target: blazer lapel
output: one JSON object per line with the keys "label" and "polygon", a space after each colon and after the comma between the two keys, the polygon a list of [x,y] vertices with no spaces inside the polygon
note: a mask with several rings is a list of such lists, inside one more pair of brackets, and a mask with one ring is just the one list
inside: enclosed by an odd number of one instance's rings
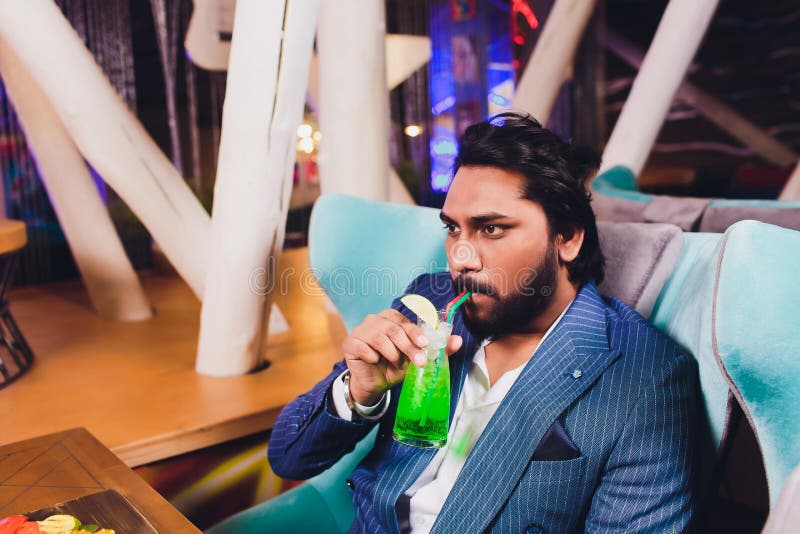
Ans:
{"label": "blazer lapel", "polygon": [[610,350],[606,330],[605,305],[593,284],[589,283],[583,287],[562,320],[537,350],[501,404],[474,447],[438,517],[433,530],[451,532],[482,531],[487,528],[514,488],[530,461],[534,451],[547,429],[566,408],[589,387],[618,356],[620,351]]}
{"label": "blazer lapel", "polygon": [[[417,479],[436,454],[437,450],[418,449],[394,442],[391,451],[392,462],[377,478],[374,500],[375,509],[380,522],[391,532],[400,532],[395,506],[400,497]],[[452,421],[463,384],[468,372],[469,365],[478,347],[478,342],[466,328],[463,323],[462,315],[459,311],[454,318],[453,334],[461,336],[463,341],[461,349],[449,359],[451,382],[450,421]]]}

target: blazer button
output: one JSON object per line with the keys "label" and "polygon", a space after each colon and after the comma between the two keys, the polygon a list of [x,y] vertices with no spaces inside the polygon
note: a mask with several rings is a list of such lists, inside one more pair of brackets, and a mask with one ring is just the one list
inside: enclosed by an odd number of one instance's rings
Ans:
{"label": "blazer button", "polygon": [[526,527],[526,534],[544,534],[544,529],[539,525],[533,524],[531,524]]}
{"label": "blazer button", "polygon": [[351,479],[347,479],[346,482],[347,485],[351,490],[354,489],[354,484],[352,480]]}

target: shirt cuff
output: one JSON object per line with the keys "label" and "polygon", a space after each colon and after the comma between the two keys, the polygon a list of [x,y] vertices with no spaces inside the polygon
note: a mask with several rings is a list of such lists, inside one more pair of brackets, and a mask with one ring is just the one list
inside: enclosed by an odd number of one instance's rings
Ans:
{"label": "shirt cuff", "polygon": [[[342,379],[347,370],[334,379],[332,386],[332,396],[336,413],[341,418],[348,421],[352,421],[352,412],[347,405],[344,394],[344,384]],[[358,415],[363,419],[369,421],[374,421],[380,419],[387,411],[391,398],[391,390],[387,390],[383,397],[375,404],[371,406],[365,406],[354,402]]]}

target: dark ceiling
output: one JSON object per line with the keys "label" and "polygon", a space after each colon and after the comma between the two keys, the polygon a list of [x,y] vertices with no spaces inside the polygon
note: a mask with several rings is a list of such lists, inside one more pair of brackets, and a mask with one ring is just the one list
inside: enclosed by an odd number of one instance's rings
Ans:
{"label": "dark ceiling", "polygon": [[[759,2],[748,0],[722,0],[690,70],[688,79],[723,102],[796,151],[800,153],[800,30],[800,4],[795,0],[770,0]],[[733,180],[743,166],[764,168],[769,164],[689,106],[675,102],[656,143],[648,166],[692,167],[712,176],[711,180]],[[608,0],[606,7],[607,26],[646,49],[654,34],[667,2],[662,0]],[[607,126],[609,133],[627,95],[636,71],[610,53],[606,53]],[[774,182],[789,171],[774,169],[761,173]]]}

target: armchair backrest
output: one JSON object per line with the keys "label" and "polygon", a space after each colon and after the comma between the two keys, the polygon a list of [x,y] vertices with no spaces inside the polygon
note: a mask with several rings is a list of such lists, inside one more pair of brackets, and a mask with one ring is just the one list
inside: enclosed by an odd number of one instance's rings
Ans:
{"label": "armchair backrest", "polygon": [[616,166],[597,176],[592,182],[593,206],[599,219],[608,221],[669,222],[675,224],[688,231],[723,232],[737,221],[756,220],[800,231],[800,201],[721,199],[686,197],[648,194],[638,190],[635,174],[623,166]]}
{"label": "armchair backrest", "polygon": [[424,273],[444,271],[448,268],[443,244],[445,235],[436,209],[378,202],[342,195],[324,195],[318,199],[313,210],[309,230],[309,263],[318,281],[341,314],[348,331],[360,323],[367,314],[377,312],[389,307],[394,298],[401,294],[413,279]]}
{"label": "armchair backrest", "polygon": [[687,245],[680,262],[662,290],[651,317],[651,322],[689,350],[698,361],[702,388],[714,437],[719,440],[725,430],[728,414],[722,399],[730,393],[741,407],[755,433],[763,457],[771,503],[774,503],[791,471],[800,463],[800,353],[800,330],[797,326],[800,315],[800,232],[755,221],[743,221],[732,225],[719,239],[719,234],[685,234]]}

